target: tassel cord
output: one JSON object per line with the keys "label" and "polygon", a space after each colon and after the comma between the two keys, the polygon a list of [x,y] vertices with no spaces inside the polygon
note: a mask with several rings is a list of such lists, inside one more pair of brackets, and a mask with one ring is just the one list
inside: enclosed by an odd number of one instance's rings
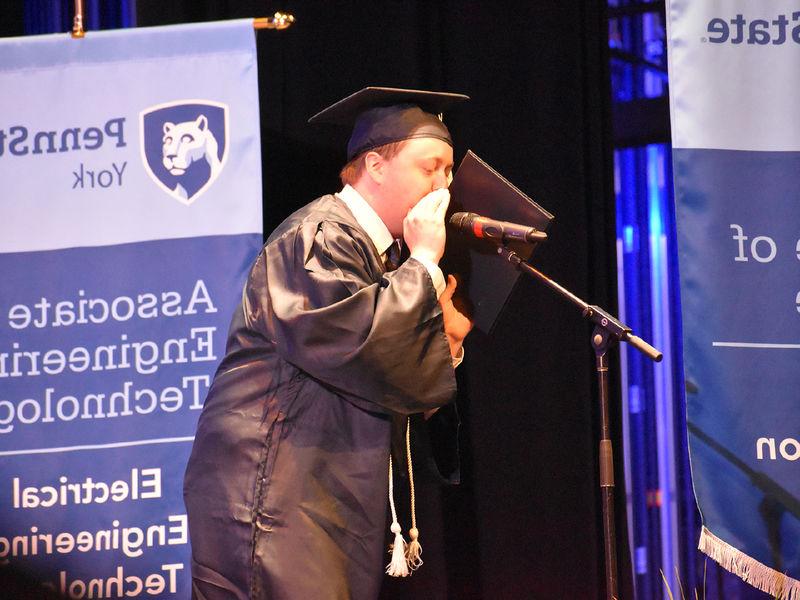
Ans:
{"label": "tassel cord", "polygon": [[416,522],[415,499],[415,492],[410,440],[410,418],[407,422],[406,433],[406,449],[408,466],[410,491],[411,513],[411,528],[409,532],[410,541],[406,549],[406,560],[409,568],[412,572],[419,568],[423,563],[421,556],[422,550],[420,542],[418,541],[419,535]]}

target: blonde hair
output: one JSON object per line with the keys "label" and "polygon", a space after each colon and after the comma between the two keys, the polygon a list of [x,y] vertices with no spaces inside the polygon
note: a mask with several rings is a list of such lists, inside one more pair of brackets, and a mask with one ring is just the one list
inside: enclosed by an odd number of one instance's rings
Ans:
{"label": "blonde hair", "polygon": [[359,180],[364,171],[365,165],[364,158],[368,152],[375,152],[388,161],[398,154],[407,141],[405,140],[395,142],[392,142],[361,153],[352,158],[340,171],[340,179],[343,185],[353,185]]}

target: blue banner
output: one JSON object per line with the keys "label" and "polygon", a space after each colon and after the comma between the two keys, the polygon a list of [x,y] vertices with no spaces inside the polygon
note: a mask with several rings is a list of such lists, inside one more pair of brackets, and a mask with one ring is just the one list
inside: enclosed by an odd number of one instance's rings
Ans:
{"label": "blue banner", "polygon": [[0,518],[0,567],[35,578],[48,588],[72,598],[158,597],[187,598],[190,594],[188,533],[182,498],[182,479],[199,413],[216,366],[223,356],[228,323],[248,269],[262,242],[259,118],[254,30],[251,19],[224,23],[91,33],[83,41],[60,35],[0,40],[0,182]]}
{"label": "blue banner", "polygon": [[795,463],[800,457],[800,406],[796,398],[800,385],[800,236],[800,120],[797,116],[796,93],[800,86],[800,16],[796,3],[782,0],[766,4],[739,0],[696,2],[672,0],[668,7],[671,107],[690,454],[695,492],[703,522],[700,549],[746,581],[777,598],[800,598],[800,476]]}

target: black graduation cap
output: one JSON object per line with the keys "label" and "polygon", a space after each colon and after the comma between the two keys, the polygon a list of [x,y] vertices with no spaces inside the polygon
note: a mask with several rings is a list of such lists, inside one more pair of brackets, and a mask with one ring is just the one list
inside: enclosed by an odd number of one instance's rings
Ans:
{"label": "black graduation cap", "polygon": [[439,116],[455,104],[469,99],[467,95],[452,93],[381,87],[366,87],[326,108],[309,119],[309,123],[329,123],[354,127],[346,150],[348,161],[362,153],[386,144],[413,138],[433,137],[453,145],[449,132]]}
{"label": "black graduation cap", "polygon": [[[441,265],[444,271],[458,274],[461,278],[458,294],[466,298],[472,310],[472,317],[477,328],[490,334],[519,277],[520,273],[498,255],[496,245],[485,240],[477,239],[454,232],[448,232],[446,251]],[[540,231],[546,231],[554,217],[471,151],[468,151],[460,165],[450,186],[451,200],[448,210],[448,219],[453,212],[473,212],[495,220],[512,222],[534,227]],[[511,242],[507,246],[527,262],[538,244]]]}

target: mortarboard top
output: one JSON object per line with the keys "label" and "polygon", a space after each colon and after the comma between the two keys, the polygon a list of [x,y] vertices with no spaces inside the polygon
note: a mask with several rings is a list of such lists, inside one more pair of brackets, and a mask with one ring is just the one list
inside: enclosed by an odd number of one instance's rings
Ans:
{"label": "mortarboard top", "polygon": [[[494,243],[449,232],[447,236],[447,245],[442,267],[446,272],[457,273],[461,278],[461,289],[472,308],[472,317],[477,328],[486,333],[490,333],[520,274],[512,265],[503,262]],[[455,212],[473,212],[492,219],[524,224],[545,232],[554,217],[469,150],[460,165],[450,189],[451,201],[448,210],[448,217]],[[511,242],[507,246],[524,260],[528,260],[537,245]]]}
{"label": "mortarboard top", "polygon": [[367,87],[327,107],[309,119],[309,123],[329,123],[354,127],[346,150],[348,161],[362,153],[386,144],[412,138],[431,137],[443,140],[452,146],[452,140],[446,127],[438,116],[452,106],[470,98],[462,94],[381,87]]}

